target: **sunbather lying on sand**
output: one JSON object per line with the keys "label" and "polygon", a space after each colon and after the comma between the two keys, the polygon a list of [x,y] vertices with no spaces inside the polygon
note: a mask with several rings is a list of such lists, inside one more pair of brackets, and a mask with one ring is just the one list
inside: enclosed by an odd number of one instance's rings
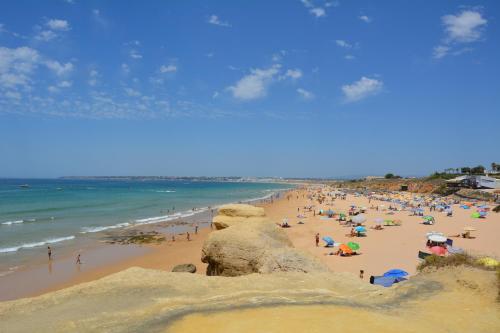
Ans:
{"label": "sunbather lying on sand", "polygon": [[351,230],[349,234],[346,234],[347,237],[355,237],[359,234],[353,229],[355,228],[351,228]]}
{"label": "sunbather lying on sand", "polygon": [[471,236],[470,232],[468,230],[467,232],[458,234],[456,235],[451,235],[447,237],[460,237],[468,239],[475,239],[476,237]]}
{"label": "sunbather lying on sand", "polygon": [[380,225],[375,225],[377,226],[372,226],[371,229],[378,230],[383,230],[383,227]]}

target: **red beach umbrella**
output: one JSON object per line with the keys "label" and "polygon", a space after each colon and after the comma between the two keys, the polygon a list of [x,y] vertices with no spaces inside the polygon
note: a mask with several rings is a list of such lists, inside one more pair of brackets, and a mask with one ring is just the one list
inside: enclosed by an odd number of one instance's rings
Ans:
{"label": "red beach umbrella", "polygon": [[440,246],[435,246],[430,248],[430,252],[434,254],[442,256],[446,254],[446,249]]}

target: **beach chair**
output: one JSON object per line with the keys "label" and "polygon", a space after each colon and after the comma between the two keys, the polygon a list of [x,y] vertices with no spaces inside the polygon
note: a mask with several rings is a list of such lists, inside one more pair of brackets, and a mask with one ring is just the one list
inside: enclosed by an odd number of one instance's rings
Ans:
{"label": "beach chair", "polygon": [[424,259],[432,254],[428,253],[427,253],[420,251],[418,253],[418,258],[424,260],[426,260]]}

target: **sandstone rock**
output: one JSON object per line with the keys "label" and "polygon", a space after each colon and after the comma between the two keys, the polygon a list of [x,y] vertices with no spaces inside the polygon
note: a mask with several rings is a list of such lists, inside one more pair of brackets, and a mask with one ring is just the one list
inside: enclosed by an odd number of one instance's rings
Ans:
{"label": "sandstone rock", "polygon": [[181,265],[176,265],[172,270],[172,272],[180,272],[195,273],[196,271],[196,266],[193,264],[179,264]]}
{"label": "sandstone rock", "polygon": [[246,204],[230,204],[222,206],[218,210],[218,215],[213,218],[213,224],[217,230],[221,230],[240,223],[248,223],[259,222],[267,219],[263,208],[250,205]]}
{"label": "sandstone rock", "polygon": [[246,204],[228,204],[221,206],[218,210],[218,215],[230,216],[235,217],[235,216],[244,217],[261,217],[265,216],[265,212],[263,208],[250,205]]}
{"label": "sandstone rock", "polygon": [[257,222],[268,221],[268,217],[251,217],[233,216],[217,215],[217,216],[213,218],[213,223],[216,229],[219,230],[224,229],[237,224],[242,223],[252,223]]}
{"label": "sandstone rock", "polygon": [[236,276],[254,273],[271,273],[281,271],[312,272],[325,272],[329,269],[314,258],[292,247],[291,242],[284,231],[269,220],[261,219],[246,223],[235,224],[230,227],[210,234],[202,249],[202,261],[208,264],[207,275]]}

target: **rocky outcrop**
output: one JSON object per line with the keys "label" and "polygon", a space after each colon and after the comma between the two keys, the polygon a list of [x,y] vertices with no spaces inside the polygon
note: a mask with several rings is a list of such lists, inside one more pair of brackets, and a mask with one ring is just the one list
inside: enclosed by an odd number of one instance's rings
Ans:
{"label": "rocky outcrop", "polygon": [[181,265],[176,265],[172,270],[172,272],[183,272],[192,273],[196,273],[196,266],[193,264],[179,264]]}
{"label": "rocky outcrop", "polygon": [[216,229],[219,230],[227,228],[227,227],[241,223],[257,222],[266,220],[264,209],[260,207],[256,207],[251,205],[245,204],[229,204],[223,206],[218,209],[218,215],[213,218],[213,223]]}
{"label": "rocky outcrop", "polygon": [[[211,233],[204,245],[202,251],[202,261],[208,264],[207,275],[228,276],[236,276],[254,273],[292,272],[328,272],[327,268],[315,258],[304,252],[295,249],[284,231],[264,216],[238,216],[238,210],[228,210],[222,214],[232,214],[232,216],[222,215],[239,221],[230,224],[222,230]],[[248,208],[245,213],[252,212]]]}
{"label": "rocky outcrop", "polygon": [[[211,311],[233,311],[239,308],[275,307],[281,305],[306,305],[311,304],[338,306],[338,310],[353,309],[348,318],[358,318],[359,312],[366,308],[378,317],[366,323],[366,327],[373,332],[386,331],[398,317],[404,317],[407,328],[399,331],[410,331],[417,321],[426,323],[426,328],[414,332],[429,332],[438,327],[441,332],[498,332],[500,327],[500,312],[496,298],[498,290],[496,272],[474,269],[461,266],[444,268],[431,272],[421,273],[405,282],[388,288],[372,285],[349,273],[328,273],[302,274],[298,273],[254,274],[234,278],[218,277],[208,277],[198,274],[181,274],[137,268],[133,268],[100,279],[36,297],[7,302],[0,302],[0,332],[18,333],[25,332],[165,332],[167,327],[184,315],[194,313],[206,314]],[[322,320],[315,315],[317,307],[300,313],[304,321]],[[386,326],[371,327],[380,320],[388,319]],[[254,320],[267,321],[268,317],[250,317]],[[276,308],[276,314],[283,314],[287,309]],[[332,311],[326,315],[337,316],[342,312]]]}

